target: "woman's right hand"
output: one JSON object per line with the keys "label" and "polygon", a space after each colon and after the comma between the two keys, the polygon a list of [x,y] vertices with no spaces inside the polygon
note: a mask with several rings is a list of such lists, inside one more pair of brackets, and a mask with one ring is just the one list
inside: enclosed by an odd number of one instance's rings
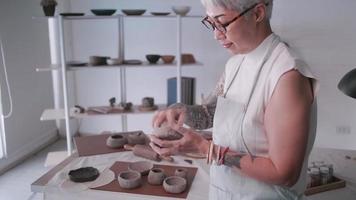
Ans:
{"label": "woman's right hand", "polygon": [[170,127],[174,127],[178,129],[180,127],[182,127],[185,119],[185,116],[186,110],[184,106],[179,106],[181,107],[174,107],[159,111],[155,113],[152,123],[153,127],[159,127],[165,122],[167,122]]}

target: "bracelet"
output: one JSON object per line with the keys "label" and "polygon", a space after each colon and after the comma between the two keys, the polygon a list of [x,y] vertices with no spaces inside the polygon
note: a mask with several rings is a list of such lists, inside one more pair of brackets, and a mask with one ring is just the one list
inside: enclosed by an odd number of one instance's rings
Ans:
{"label": "bracelet", "polygon": [[209,141],[208,152],[207,150],[206,157],[206,163],[209,164],[209,159],[210,145],[211,141]]}

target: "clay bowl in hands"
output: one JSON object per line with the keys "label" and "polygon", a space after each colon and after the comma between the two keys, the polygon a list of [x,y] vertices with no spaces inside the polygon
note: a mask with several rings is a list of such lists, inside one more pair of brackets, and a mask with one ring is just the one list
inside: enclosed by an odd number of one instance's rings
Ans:
{"label": "clay bowl in hands", "polygon": [[173,62],[175,58],[175,56],[171,55],[162,55],[161,58],[165,64],[169,64],[173,63]]}
{"label": "clay bowl in hands", "polygon": [[142,182],[141,175],[139,172],[135,171],[122,171],[118,176],[118,180],[120,187],[124,188],[125,189],[132,189],[136,188],[140,186]]}
{"label": "clay bowl in hands", "polygon": [[185,179],[181,177],[175,176],[171,176],[166,178],[163,183],[163,187],[166,192],[176,194],[181,193],[186,189],[187,183],[186,179]]}
{"label": "clay bowl in hands", "polygon": [[187,178],[187,173],[188,173],[187,169],[183,168],[178,168],[177,170],[176,168],[174,175],[175,173],[175,176],[181,177],[185,179]]}
{"label": "clay bowl in hands", "polygon": [[177,15],[185,16],[190,10],[190,6],[173,6],[172,9]]}
{"label": "clay bowl in hands", "polygon": [[162,56],[155,54],[148,54],[147,53],[146,58],[149,62],[151,64],[156,64],[160,58]]}
{"label": "clay bowl in hands", "polygon": [[159,138],[163,140],[177,140],[182,138],[183,136],[179,133],[169,127],[167,123],[162,123],[160,127],[154,127],[153,134],[154,135]]}
{"label": "clay bowl in hands", "polygon": [[137,161],[139,162],[134,162],[129,164],[128,167],[129,171],[134,171],[138,172],[143,176],[147,175],[149,172],[153,167],[153,163],[152,163],[148,161]]}
{"label": "clay bowl in hands", "polygon": [[120,134],[114,134],[110,136],[109,136],[106,141],[106,145],[111,148],[121,148],[126,144],[128,143],[127,138]]}
{"label": "clay bowl in hands", "polygon": [[161,168],[154,168],[152,169],[151,169],[148,175],[148,183],[152,185],[162,185],[163,182],[166,177],[166,176],[163,169]]}

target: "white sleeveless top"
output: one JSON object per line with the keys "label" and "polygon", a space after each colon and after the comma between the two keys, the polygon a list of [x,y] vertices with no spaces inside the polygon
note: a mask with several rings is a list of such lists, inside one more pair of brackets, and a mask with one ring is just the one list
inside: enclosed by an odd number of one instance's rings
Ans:
{"label": "white sleeveless top", "polygon": [[[264,127],[264,114],[269,101],[278,82],[282,75],[291,70],[297,70],[304,76],[312,80],[314,99],[311,115],[307,149],[301,174],[296,184],[292,188],[286,189],[301,196],[306,187],[306,177],[308,158],[314,142],[316,133],[317,117],[316,95],[318,90],[318,82],[311,72],[306,64],[295,56],[285,43],[280,42],[273,51],[262,67],[256,86],[247,109],[243,125],[243,136],[246,144],[249,150],[254,156],[265,157],[269,158],[269,146]],[[238,74],[227,93],[226,98],[246,105],[255,80],[257,77],[261,61],[271,45],[273,40],[279,37],[276,34],[272,34],[262,42],[256,49],[249,53],[244,55],[235,55],[228,60],[225,70],[225,83],[230,83],[238,67],[240,66]],[[227,89],[227,84],[224,87],[224,94]],[[234,149],[237,150],[244,150],[242,149]],[[236,146],[242,147],[237,144]]]}

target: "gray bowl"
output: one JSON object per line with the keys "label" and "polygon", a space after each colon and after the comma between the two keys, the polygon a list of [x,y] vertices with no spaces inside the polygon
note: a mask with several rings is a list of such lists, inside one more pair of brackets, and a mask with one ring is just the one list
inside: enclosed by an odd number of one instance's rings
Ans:
{"label": "gray bowl", "polygon": [[163,182],[166,177],[166,176],[163,169],[161,168],[154,168],[152,169],[151,169],[148,175],[148,183],[152,185],[162,185]]}
{"label": "gray bowl", "polygon": [[175,176],[171,176],[166,178],[163,183],[163,187],[166,192],[176,194],[181,193],[186,189],[187,183],[186,179],[185,179],[181,177]]}
{"label": "gray bowl", "polygon": [[138,187],[141,186],[142,182],[141,175],[139,172],[133,171],[122,171],[118,176],[118,180],[120,187],[121,187],[125,189],[133,189]]}
{"label": "gray bowl", "polygon": [[128,170],[130,171],[134,171],[138,172],[143,176],[147,175],[149,172],[153,167],[153,163],[148,161],[136,161],[138,162],[133,162],[128,165]]}
{"label": "gray bowl", "polygon": [[187,169],[183,168],[179,168],[175,170],[175,176],[177,176],[181,177],[185,179],[187,178],[187,173],[188,173]]}
{"label": "gray bowl", "polygon": [[106,141],[106,145],[111,148],[121,148],[126,144],[128,143],[127,138],[121,134],[114,134],[109,137],[108,137]]}

